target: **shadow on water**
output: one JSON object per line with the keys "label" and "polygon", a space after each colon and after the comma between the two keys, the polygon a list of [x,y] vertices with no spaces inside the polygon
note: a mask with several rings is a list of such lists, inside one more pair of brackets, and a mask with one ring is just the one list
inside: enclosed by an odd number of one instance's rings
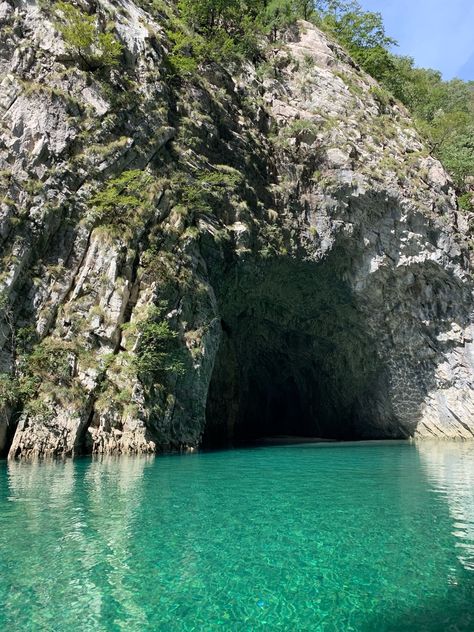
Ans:
{"label": "shadow on water", "polygon": [[[457,595],[455,590],[449,591],[443,600],[433,600],[418,607],[414,606],[391,620],[387,621],[386,625],[382,628],[383,632],[474,632],[474,618],[471,604],[474,600],[474,586],[471,582],[470,590],[463,597],[465,605],[456,605]],[[380,626],[373,630],[380,630]]]}

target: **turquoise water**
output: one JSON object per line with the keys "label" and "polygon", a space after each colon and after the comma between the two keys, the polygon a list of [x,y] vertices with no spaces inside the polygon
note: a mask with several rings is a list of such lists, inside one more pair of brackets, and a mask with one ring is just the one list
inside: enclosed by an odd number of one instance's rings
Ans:
{"label": "turquoise water", "polygon": [[0,465],[0,629],[25,631],[116,630],[228,630],[421,631],[474,630],[474,444],[429,444],[422,446],[383,443],[285,446],[154,458],[85,459],[60,463]]}

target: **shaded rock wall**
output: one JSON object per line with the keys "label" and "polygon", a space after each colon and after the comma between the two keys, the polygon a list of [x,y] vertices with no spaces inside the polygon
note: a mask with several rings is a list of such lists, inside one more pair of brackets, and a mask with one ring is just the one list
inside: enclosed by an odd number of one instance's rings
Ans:
{"label": "shaded rock wall", "polygon": [[[163,28],[164,16],[148,14],[131,1],[95,3],[112,21],[125,50],[120,68],[109,72],[80,70],[54,28],[54,18],[33,2],[11,1],[0,3],[0,22],[5,35],[0,45],[0,140],[2,273],[0,279],[3,309],[1,370],[20,386],[4,396],[0,449],[14,457],[152,451],[197,446],[202,440],[288,431],[339,437],[474,437],[471,311],[472,285],[462,217],[457,213],[454,192],[442,166],[427,153],[403,107],[383,101],[374,81],[359,70],[341,49],[310,24],[304,22],[287,34],[285,47],[269,48],[260,64],[225,69],[210,63],[196,77],[171,75],[167,59],[169,47]],[[162,337],[146,351],[141,343],[156,327]],[[163,322],[172,334],[164,337]]]}

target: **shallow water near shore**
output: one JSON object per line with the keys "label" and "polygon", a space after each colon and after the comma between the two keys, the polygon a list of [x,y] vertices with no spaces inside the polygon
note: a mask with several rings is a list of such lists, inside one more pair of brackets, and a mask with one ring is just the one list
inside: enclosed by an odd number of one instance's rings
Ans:
{"label": "shallow water near shore", "polygon": [[9,630],[240,630],[417,631],[474,630],[474,443],[428,443],[418,446],[406,443],[312,444],[264,447],[166,457],[84,459],[54,463],[0,463],[0,630]]}

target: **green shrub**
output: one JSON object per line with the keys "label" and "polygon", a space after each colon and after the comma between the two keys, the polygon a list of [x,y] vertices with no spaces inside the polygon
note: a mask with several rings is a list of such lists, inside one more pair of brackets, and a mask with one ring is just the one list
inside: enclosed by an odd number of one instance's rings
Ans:
{"label": "green shrub", "polygon": [[466,212],[470,212],[474,211],[474,203],[473,205],[474,192],[471,191],[458,196],[458,204],[460,209]]}
{"label": "green shrub", "polygon": [[242,175],[237,171],[222,165],[215,171],[206,170],[198,173],[193,179],[180,174],[175,177],[173,183],[173,187],[178,197],[180,206],[184,209],[186,213],[190,212],[196,216],[209,216],[213,214],[215,209],[221,207],[225,199],[230,195],[242,184],[243,180]]}
{"label": "green shrub", "polygon": [[169,62],[174,72],[179,75],[192,74],[204,59],[205,40],[197,34],[187,32],[179,21],[174,21],[173,26],[174,28],[167,31],[167,34],[173,45],[170,53],[168,57]]}
{"label": "green shrub", "polygon": [[48,382],[58,385],[70,385],[73,375],[73,368],[70,363],[76,355],[72,345],[62,340],[58,340],[51,338],[47,338],[39,344],[35,346],[30,354],[25,358],[24,363],[23,371],[26,375]]}
{"label": "green shrub", "polygon": [[12,375],[8,373],[2,372],[0,375],[0,408],[10,405],[14,403],[18,397],[18,383]]}
{"label": "green shrub", "polygon": [[136,351],[133,361],[141,380],[147,382],[151,381],[160,382],[167,373],[177,375],[184,373],[184,365],[177,332],[173,331],[168,320],[163,319],[163,308],[154,307],[149,310],[148,317],[143,321],[136,324],[135,329],[138,336]]}
{"label": "green shrub", "polygon": [[[49,338],[36,345],[30,353],[21,353],[18,358],[14,373],[0,373],[0,406],[11,405],[18,401],[34,400],[41,386],[47,384],[69,388],[72,382],[73,370],[71,363],[75,355],[72,345],[63,341]],[[19,351],[23,351],[24,339],[20,330],[18,338],[18,345]]]}
{"label": "green shrub", "polygon": [[123,172],[118,176],[107,181],[103,189],[95,194],[91,199],[92,216],[96,224],[121,228],[132,228],[139,224],[144,214],[152,208],[154,195],[153,178],[146,172],[139,170],[128,170]]}
{"label": "green shrub", "polygon": [[81,64],[88,70],[96,70],[100,68],[108,68],[118,65],[122,52],[122,44],[110,33],[99,32],[97,21],[94,16],[88,15],[76,7],[66,2],[58,2],[55,7],[59,19],[57,27],[64,39],[66,46]]}
{"label": "green shrub", "polygon": [[283,135],[288,138],[292,137],[296,137],[302,133],[308,132],[313,133],[317,133],[319,129],[317,125],[313,122],[306,119],[294,119],[290,124],[285,127],[283,131]]}
{"label": "green shrub", "polygon": [[301,141],[310,143],[314,141],[321,128],[314,122],[304,119],[295,119],[284,128],[279,136],[275,136],[273,139],[276,145],[282,148],[288,148],[290,139],[295,139],[298,145]]}
{"label": "green shrub", "polygon": [[390,106],[394,104],[394,100],[391,94],[387,90],[380,86],[375,85],[370,87],[370,93],[376,102],[380,112],[384,114],[388,112]]}

